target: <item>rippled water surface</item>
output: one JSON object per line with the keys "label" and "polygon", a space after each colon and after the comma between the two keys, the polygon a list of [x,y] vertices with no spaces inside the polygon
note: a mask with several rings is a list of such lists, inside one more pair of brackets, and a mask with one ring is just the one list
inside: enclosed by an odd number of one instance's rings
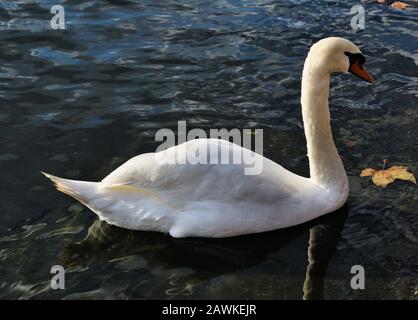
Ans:
{"label": "rippled water surface", "polygon": [[[350,28],[350,8],[361,1],[267,1],[262,0],[178,1],[115,1],[19,1],[0,3],[0,192],[0,298],[22,299],[65,298],[137,298],[217,298],[293,299],[310,298],[343,299],[413,299],[418,281],[418,190],[413,184],[398,182],[382,190],[358,175],[367,166],[379,168],[384,158],[391,164],[406,165],[418,175],[418,104],[418,3],[405,12],[375,3],[366,3],[366,29],[356,32]],[[345,37],[359,44],[366,56],[368,68],[378,80],[377,86],[369,86],[349,74],[333,77],[330,102],[334,136],[349,177],[351,191],[347,205],[338,212],[297,227],[263,234],[222,240],[174,239],[164,234],[127,231],[98,222],[92,212],[54,189],[39,171],[82,180],[99,180],[132,156],[155,150],[154,133],[161,128],[177,129],[177,120],[187,120],[188,128],[264,128],[264,154],[294,172],[308,175],[308,165],[299,102],[302,65],[310,45],[321,38],[332,35]],[[58,2],[66,9],[66,30],[50,30],[50,7]],[[50,267],[60,263],[66,267],[66,290],[50,290]],[[366,290],[351,290],[351,266],[359,264],[366,269]]]}

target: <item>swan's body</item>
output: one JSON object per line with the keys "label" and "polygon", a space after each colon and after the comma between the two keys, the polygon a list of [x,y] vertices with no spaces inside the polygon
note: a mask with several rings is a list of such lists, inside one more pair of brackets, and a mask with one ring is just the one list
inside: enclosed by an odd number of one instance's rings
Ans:
{"label": "swan's body", "polygon": [[[245,175],[245,166],[240,164],[195,164],[173,165],[170,156],[167,157],[167,165],[155,160],[154,152],[134,157],[113,172],[100,183],[63,180],[50,176],[60,189],[78,199],[105,220],[111,224],[130,229],[168,232],[175,237],[197,236],[206,237],[224,237],[266,231],[286,227],[304,222],[314,218],[323,213],[330,212],[345,202],[346,192],[338,200],[334,190],[324,190],[308,179],[294,174],[268,159],[258,155],[263,163],[262,173],[258,175]],[[190,141],[174,147],[182,155],[203,148],[214,150],[209,145],[214,144],[230,153],[251,153],[251,151],[224,140],[216,139],[200,139]],[[164,152],[170,155],[170,148]]]}
{"label": "swan's body", "polygon": [[[154,153],[143,154],[129,160],[100,182],[73,181],[47,175],[57,186],[59,190],[72,196],[87,206],[103,220],[121,227],[137,230],[167,232],[174,237],[227,237],[260,232],[297,225],[337,209],[343,205],[348,195],[348,183],[344,168],[332,138],[328,106],[330,74],[337,71],[348,71],[351,62],[344,53],[360,54],[359,49],[349,41],[339,38],[326,38],[313,46],[305,63],[302,84],[302,110],[310,164],[310,178],[298,176],[272,161],[237,145],[223,140],[209,139],[193,140],[160,152],[158,162]],[[209,154],[218,148],[240,159],[254,157],[263,164],[261,173],[257,175],[245,175],[245,164],[194,164],[178,161],[190,152],[195,153],[205,148]],[[172,159],[174,154],[178,155],[177,162]]]}

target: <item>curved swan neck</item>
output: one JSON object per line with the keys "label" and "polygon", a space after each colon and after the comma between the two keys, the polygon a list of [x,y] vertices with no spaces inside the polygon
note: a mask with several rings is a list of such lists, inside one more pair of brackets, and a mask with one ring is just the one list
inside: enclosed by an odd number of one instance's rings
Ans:
{"label": "curved swan neck", "polygon": [[338,187],[343,188],[347,188],[347,177],[341,160],[334,143],[331,129],[329,108],[328,103],[330,78],[330,74],[321,70],[321,67],[315,64],[315,56],[309,54],[305,62],[302,80],[302,95],[301,100],[304,129],[307,141],[307,147],[310,170],[310,176],[313,181],[319,185],[328,189]]}

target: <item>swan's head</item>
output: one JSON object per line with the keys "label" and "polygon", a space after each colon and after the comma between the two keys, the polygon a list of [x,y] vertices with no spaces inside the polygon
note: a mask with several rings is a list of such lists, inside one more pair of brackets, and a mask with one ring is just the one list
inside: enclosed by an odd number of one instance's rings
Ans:
{"label": "swan's head", "polygon": [[318,70],[328,73],[343,72],[350,72],[356,75],[362,79],[371,83],[374,82],[373,78],[364,67],[365,58],[358,47],[350,41],[343,38],[333,37],[329,37],[319,41],[312,46],[309,53],[310,60]]}

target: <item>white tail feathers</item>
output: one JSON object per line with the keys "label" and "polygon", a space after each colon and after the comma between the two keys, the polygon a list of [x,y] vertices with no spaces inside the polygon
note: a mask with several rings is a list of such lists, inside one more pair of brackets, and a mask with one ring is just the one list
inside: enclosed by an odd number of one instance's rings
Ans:
{"label": "white tail feathers", "polygon": [[126,184],[110,184],[102,182],[92,182],[71,180],[58,177],[42,172],[45,176],[53,182],[58,190],[72,197],[80,202],[98,215],[99,219],[118,226],[130,229],[147,230],[159,230],[167,233],[169,229],[167,223],[171,219],[164,219],[164,223],[161,222],[162,212],[171,211],[175,208],[169,201],[156,192],[139,186]]}
{"label": "white tail feathers", "polygon": [[55,185],[58,190],[74,198],[82,203],[90,208],[91,203],[90,202],[96,193],[98,183],[96,182],[79,181],[60,178],[44,172],[40,172],[52,181]]}

